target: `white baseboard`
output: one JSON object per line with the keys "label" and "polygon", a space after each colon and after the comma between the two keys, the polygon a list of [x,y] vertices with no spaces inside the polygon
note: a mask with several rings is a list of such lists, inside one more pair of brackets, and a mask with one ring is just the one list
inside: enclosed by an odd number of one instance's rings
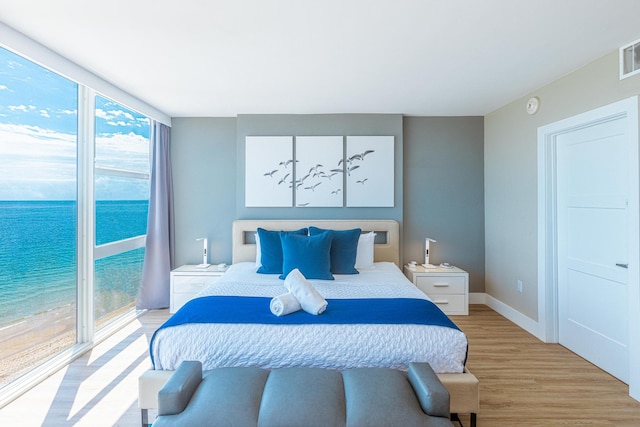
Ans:
{"label": "white baseboard", "polygon": [[486,302],[486,294],[484,293],[469,293],[469,304],[476,304],[487,305]]}
{"label": "white baseboard", "polygon": [[539,331],[541,329],[539,323],[502,302],[489,295],[482,293],[469,293],[469,300],[470,304],[482,304],[486,305],[540,340],[545,341]]}

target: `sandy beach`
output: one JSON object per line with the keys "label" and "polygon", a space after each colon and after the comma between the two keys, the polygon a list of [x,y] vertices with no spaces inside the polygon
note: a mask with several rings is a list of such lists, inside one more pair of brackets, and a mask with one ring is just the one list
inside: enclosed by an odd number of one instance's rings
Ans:
{"label": "sandy beach", "polygon": [[[4,385],[63,350],[74,345],[76,341],[76,308],[75,303],[24,318],[11,324],[0,327],[0,388]],[[134,303],[133,303],[100,319],[96,323],[96,327],[102,326],[114,318],[126,312],[133,307]]]}
{"label": "sandy beach", "polygon": [[9,325],[3,326],[0,330],[0,385],[3,385],[19,376],[29,369],[75,343],[75,304],[72,304],[28,317]]}

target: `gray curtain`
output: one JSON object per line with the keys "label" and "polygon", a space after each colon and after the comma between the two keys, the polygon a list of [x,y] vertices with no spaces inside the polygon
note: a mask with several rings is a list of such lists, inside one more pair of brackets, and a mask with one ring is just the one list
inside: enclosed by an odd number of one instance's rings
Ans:
{"label": "gray curtain", "polygon": [[141,283],[136,303],[137,309],[157,309],[169,307],[170,299],[170,272],[174,264],[174,232],[173,199],[170,154],[170,127],[155,121],[151,121],[150,142],[152,146],[151,169],[151,188],[149,204],[146,245]]}

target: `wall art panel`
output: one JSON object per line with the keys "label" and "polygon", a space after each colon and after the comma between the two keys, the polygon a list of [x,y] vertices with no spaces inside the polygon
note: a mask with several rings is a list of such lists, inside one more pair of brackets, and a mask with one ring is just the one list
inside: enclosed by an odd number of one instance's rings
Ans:
{"label": "wall art panel", "polygon": [[293,136],[247,136],[245,140],[246,147],[245,172],[245,207],[293,207],[293,178],[294,174],[293,145]]}
{"label": "wall art panel", "polygon": [[344,149],[343,136],[301,136],[295,138],[295,164],[296,168],[295,183],[295,204],[299,207],[342,207],[344,198],[343,181],[343,167]]}
{"label": "wall art panel", "polygon": [[346,140],[346,157],[345,162],[346,184],[346,207],[394,207],[394,136],[348,136]]}

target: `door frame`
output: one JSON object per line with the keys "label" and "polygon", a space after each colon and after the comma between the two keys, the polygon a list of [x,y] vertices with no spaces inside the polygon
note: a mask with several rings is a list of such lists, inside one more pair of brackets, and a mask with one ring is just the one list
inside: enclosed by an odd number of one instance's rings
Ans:
{"label": "door frame", "polygon": [[546,342],[558,343],[558,323],[557,240],[557,208],[556,203],[557,173],[557,146],[556,137],[561,134],[623,117],[626,118],[627,136],[630,142],[629,147],[629,218],[628,231],[630,235],[628,252],[629,258],[628,280],[629,304],[629,395],[640,402],[640,231],[639,190],[640,186],[639,157],[639,99],[637,95],[624,100],[546,125],[538,128],[537,146],[538,152],[538,331],[537,336]]}

